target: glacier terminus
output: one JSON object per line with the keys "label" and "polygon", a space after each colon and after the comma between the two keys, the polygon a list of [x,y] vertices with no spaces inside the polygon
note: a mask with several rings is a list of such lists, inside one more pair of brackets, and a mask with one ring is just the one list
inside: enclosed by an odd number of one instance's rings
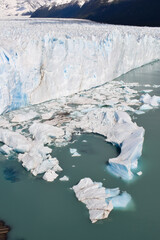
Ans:
{"label": "glacier terminus", "polygon": [[16,109],[32,104],[36,104],[63,96],[65,96],[106,83],[127,72],[133,69],[156,60],[160,59],[160,32],[159,28],[147,28],[129,27],[98,24],[89,21],[73,20],[54,20],[22,19],[18,20],[14,19],[7,19],[5,20],[0,20],[0,114],[1,113]]}

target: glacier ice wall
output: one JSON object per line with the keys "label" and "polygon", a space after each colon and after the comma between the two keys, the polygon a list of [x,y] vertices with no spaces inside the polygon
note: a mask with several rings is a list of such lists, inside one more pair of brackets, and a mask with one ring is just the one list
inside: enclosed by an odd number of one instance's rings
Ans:
{"label": "glacier ice wall", "polygon": [[160,59],[160,28],[142,28],[95,24],[88,21],[72,20],[49,20],[27,19],[25,20],[0,20],[0,114],[4,112],[22,107],[31,104],[36,104],[62,96],[68,95],[103,84],[133,69],[153,61]]}

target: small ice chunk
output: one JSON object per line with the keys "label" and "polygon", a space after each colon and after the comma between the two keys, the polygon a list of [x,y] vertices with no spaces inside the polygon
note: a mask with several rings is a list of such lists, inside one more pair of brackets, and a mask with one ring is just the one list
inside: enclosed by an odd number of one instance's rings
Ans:
{"label": "small ice chunk", "polygon": [[[56,164],[54,160],[55,159],[46,159],[48,160],[44,160],[36,169],[34,169],[32,173],[36,176],[37,174],[41,174],[44,173],[50,169],[52,169]],[[55,169],[54,170],[55,172]]]}
{"label": "small ice chunk", "polygon": [[154,90],[148,89],[144,90],[142,90],[142,92],[147,93],[149,93],[153,91]]}
{"label": "small ice chunk", "polygon": [[81,141],[84,143],[85,143],[88,141],[86,140]]}
{"label": "small ice chunk", "polygon": [[80,157],[81,155],[77,152],[76,152],[71,156],[74,157]]}
{"label": "small ice chunk", "polygon": [[160,85],[155,85],[157,84],[153,85],[153,88],[159,88],[160,86]]}
{"label": "small ice chunk", "polygon": [[141,111],[146,110],[150,110],[154,108],[148,104],[143,104],[140,108],[139,110]]}
{"label": "small ice chunk", "polygon": [[40,141],[44,143],[48,143],[49,142],[49,138],[62,138],[64,135],[64,131],[60,128],[52,126],[48,124],[42,123],[34,123],[34,125],[33,123],[29,129],[30,132],[34,137],[37,141]]}
{"label": "small ice chunk", "polygon": [[152,106],[156,106],[154,107],[159,106],[160,102],[160,97],[159,96],[155,96],[155,95],[151,98],[150,105]]}
{"label": "small ice chunk", "polygon": [[33,119],[39,115],[35,112],[31,110],[31,111],[27,113],[23,113],[15,115],[14,116],[12,120],[10,121],[19,123],[23,122],[28,121],[32,119]]}
{"label": "small ice chunk", "polygon": [[53,116],[54,112],[50,112],[48,113],[49,112],[42,114],[42,118],[43,120],[47,120],[51,118]]}
{"label": "small ice chunk", "polygon": [[143,95],[140,97],[140,102],[147,104],[150,104],[151,97],[148,93]]}
{"label": "small ice chunk", "polygon": [[138,174],[136,175],[141,176],[143,174],[142,171],[140,171],[136,173]]}
{"label": "small ice chunk", "polygon": [[2,145],[4,146],[0,147],[0,153],[1,151],[4,155],[5,154],[9,155],[11,150],[13,149],[9,147],[6,145]]}
{"label": "small ice chunk", "polygon": [[2,142],[9,147],[18,152],[22,152],[23,153],[27,151],[29,151],[29,150],[31,146],[31,142],[26,138],[22,135],[16,132],[11,131],[11,130],[0,128],[0,142]]}
{"label": "small ice chunk", "polygon": [[54,170],[49,170],[44,174],[43,179],[49,182],[52,182],[58,177],[58,173],[57,175]]}
{"label": "small ice chunk", "polygon": [[137,93],[138,92],[128,87],[125,87],[124,89],[126,93],[131,94]]}
{"label": "small ice chunk", "polygon": [[69,177],[65,176],[62,177],[58,180],[63,181],[69,181]]}
{"label": "small ice chunk", "polygon": [[70,152],[73,158],[74,157],[80,157],[81,156],[77,151],[77,149],[70,148]]}
{"label": "small ice chunk", "polygon": [[140,115],[146,113],[143,111],[138,110],[134,112],[138,115]]}
{"label": "small ice chunk", "polygon": [[78,150],[76,149],[70,148],[70,153],[73,154]]}

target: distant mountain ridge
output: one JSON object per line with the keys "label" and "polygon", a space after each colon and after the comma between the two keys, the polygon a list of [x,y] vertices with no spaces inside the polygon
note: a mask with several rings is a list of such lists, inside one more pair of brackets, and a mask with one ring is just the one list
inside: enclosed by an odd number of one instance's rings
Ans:
{"label": "distant mountain ridge", "polygon": [[97,22],[113,24],[127,25],[144,26],[150,26],[154,27],[155,26],[160,27],[160,0],[90,0],[86,1],[81,7],[78,3],[78,1],[72,1],[68,3],[61,5],[44,6],[35,11],[32,15],[32,17],[63,18],[72,18],[87,19],[92,20]]}
{"label": "distant mountain ridge", "polygon": [[[39,8],[43,6],[47,7],[49,8],[53,6],[53,5],[56,6],[69,3],[73,1],[71,0],[0,0],[0,18],[12,16],[12,17],[17,16],[17,17],[22,16],[28,15],[29,16]],[[82,6],[87,0],[78,0],[79,7],[80,6]]]}

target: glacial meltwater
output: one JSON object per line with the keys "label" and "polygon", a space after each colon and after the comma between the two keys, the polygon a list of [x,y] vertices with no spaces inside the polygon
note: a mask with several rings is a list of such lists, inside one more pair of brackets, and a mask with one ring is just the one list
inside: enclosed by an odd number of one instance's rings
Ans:
{"label": "glacial meltwater", "polygon": [[[159,139],[160,133],[160,129],[159,125],[160,119],[160,108],[155,108],[141,115],[132,114],[132,117],[137,124],[144,127],[145,131],[145,137],[142,156],[139,160],[139,164],[136,172],[141,171],[144,173],[140,176],[135,176],[131,182],[125,182],[120,179],[113,176],[106,171],[106,164],[109,158],[116,157],[119,153],[118,149],[105,141],[103,136],[92,134],[75,135],[72,142],[64,147],[54,148],[54,157],[58,158],[64,171],[59,174],[60,178],[65,175],[69,177],[69,181],[65,182],[61,182],[58,178],[52,183],[48,183],[39,176],[35,177],[25,170],[17,160],[17,156],[14,152],[7,160],[4,155],[0,154],[0,219],[4,220],[12,229],[8,236],[10,240],[78,240],[104,240],[102,239],[121,240],[155,240],[159,239],[160,233],[160,210],[159,206],[160,202],[160,189],[159,185],[160,181],[160,159],[159,155],[160,143]],[[84,204],[77,200],[71,187],[76,184],[84,177],[89,177],[96,181],[102,182],[104,187],[109,188],[119,187],[122,191],[126,191],[132,196],[132,200],[126,209],[121,210],[115,209],[111,212],[108,219],[92,224],[89,219],[88,211]],[[150,89],[148,84],[155,85],[154,90],[150,94],[160,95],[160,88],[156,85],[160,85],[160,62],[156,62],[132,71],[124,75],[118,79],[119,81],[136,82],[145,85]],[[70,148],[75,148],[81,156],[77,157],[71,157]],[[141,85],[135,88],[141,89]]]}

